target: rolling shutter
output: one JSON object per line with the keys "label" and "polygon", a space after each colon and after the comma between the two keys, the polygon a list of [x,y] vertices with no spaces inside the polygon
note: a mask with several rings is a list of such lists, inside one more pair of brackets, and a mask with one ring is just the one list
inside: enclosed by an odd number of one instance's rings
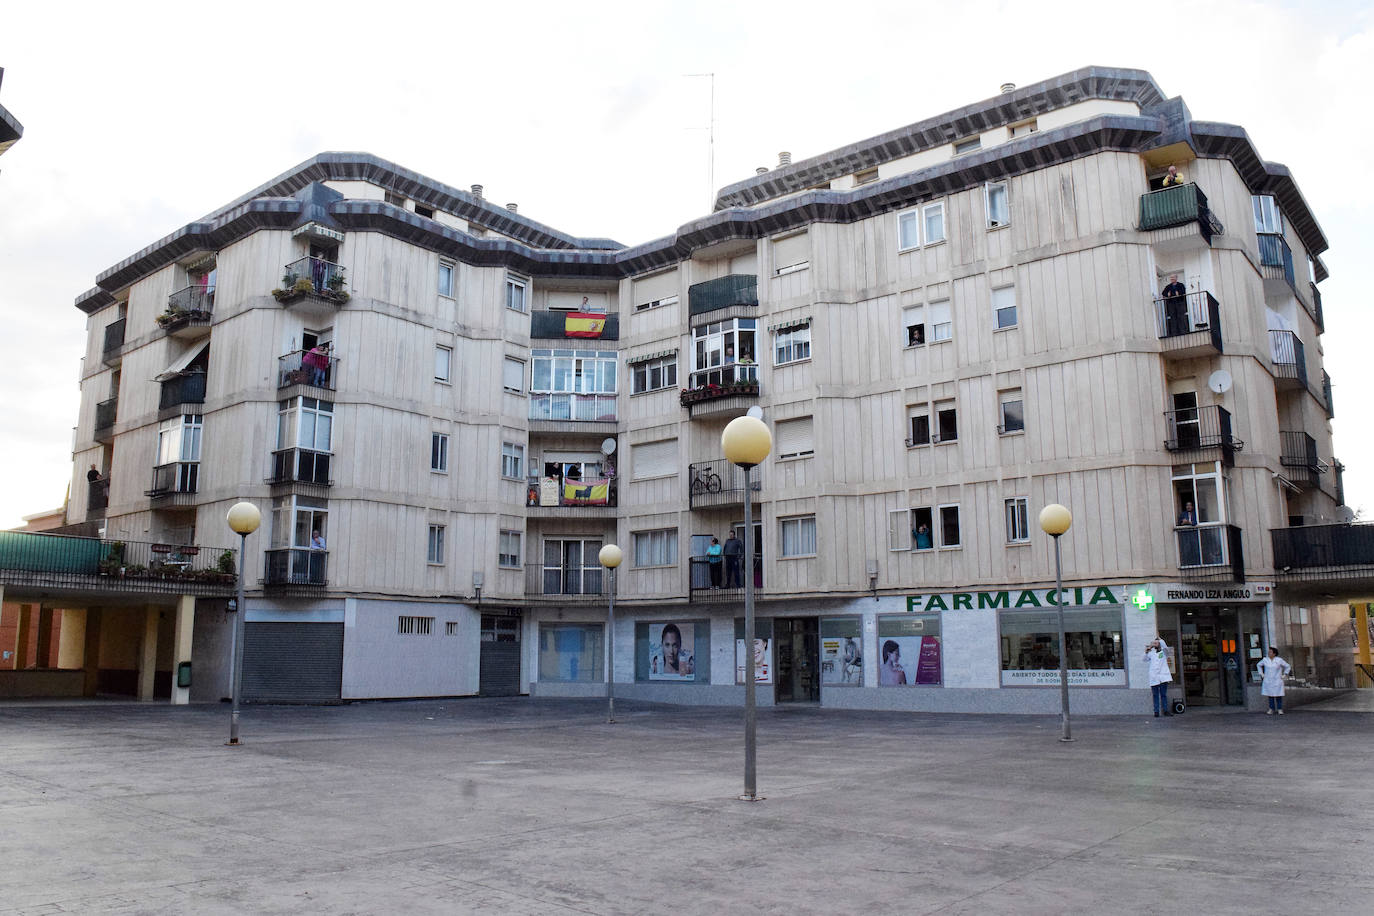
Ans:
{"label": "rolling shutter", "polygon": [[678,439],[671,439],[632,446],[632,479],[640,479],[667,476],[679,473],[678,458]]}
{"label": "rolling shutter", "polygon": [[322,702],[337,701],[341,698],[342,661],[344,630],[343,623],[290,623],[249,621],[245,625],[242,685],[243,697],[248,701]]}
{"label": "rolling shutter", "polygon": [[777,441],[776,450],[779,458],[788,458],[814,454],[813,418],[808,416],[789,420],[775,422],[775,433]]}
{"label": "rolling shutter", "polygon": [[641,279],[634,279],[632,286],[632,296],[633,304],[637,306],[679,295],[680,278],[678,268],[669,270],[648,276]]}

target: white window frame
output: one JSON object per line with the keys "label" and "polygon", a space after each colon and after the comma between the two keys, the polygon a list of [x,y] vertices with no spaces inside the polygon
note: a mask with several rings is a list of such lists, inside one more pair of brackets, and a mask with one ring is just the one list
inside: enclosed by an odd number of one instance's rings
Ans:
{"label": "white window frame", "polygon": [[[918,404],[908,405],[906,413],[906,430],[909,435],[904,439],[908,448],[926,447],[934,444],[932,429],[930,421],[932,415],[929,403],[924,402]],[[918,441],[914,421],[919,418],[924,418],[926,422],[925,437],[923,441]]]}
{"label": "white window frame", "polygon": [[524,480],[524,445],[519,443],[503,441],[501,459],[501,477],[508,479]]}
{"label": "white window frame", "polygon": [[428,529],[427,558],[428,565],[442,566],[446,564],[445,548],[446,526],[441,524],[429,524]]}
{"label": "white window frame", "polygon": [[[897,213],[897,227],[898,249],[899,253],[916,250],[921,247],[922,229],[920,207]],[[908,225],[913,229],[914,241],[909,244],[904,243],[904,227]]]}
{"label": "white window frame", "polygon": [[201,414],[175,416],[159,424],[157,448],[156,466],[177,463],[192,463],[201,461],[203,433],[203,418]]}
{"label": "white window frame", "polygon": [[633,556],[633,564],[635,568],[653,568],[672,567],[678,565],[678,528],[664,528],[632,532]]}
{"label": "white window frame", "polygon": [[[779,443],[777,458],[780,461],[814,457],[814,416],[806,416],[780,420],[775,423],[775,442]],[[780,445],[784,437],[777,427],[791,423],[800,423],[805,420],[811,422],[811,440],[808,446],[795,452],[783,452]]]}
{"label": "white window frame", "polygon": [[521,564],[522,532],[509,529],[501,529],[499,533],[498,554],[498,565],[502,568],[519,569]]}
{"label": "white window frame", "polygon": [[[775,332],[773,352],[775,359],[774,366],[783,366],[811,360],[811,325],[808,321],[805,325],[790,328]],[[788,358],[779,358],[785,355]]]}
{"label": "white window frame", "polygon": [[[996,182],[989,182],[984,185],[985,209],[985,216],[986,228],[990,230],[1005,228],[1011,224],[1010,202],[1009,195],[1009,184],[1006,180]],[[993,218],[993,202],[994,192],[1000,189],[1005,211],[1005,220],[999,221]]]}
{"label": "white window frame", "polygon": [[1007,544],[1030,544],[1030,532],[1028,502],[1028,497],[1012,497],[1004,500],[1004,511],[1007,539]]}
{"label": "white window frame", "polygon": [[1273,234],[1283,235],[1284,231],[1284,224],[1282,212],[1275,197],[1271,195],[1252,195],[1252,208],[1256,233]]}
{"label": "white window frame", "polygon": [[888,552],[911,551],[914,546],[914,540],[911,536],[912,524],[911,508],[888,510]]}
{"label": "white window frame", "polygon": [[[636,362],[630,366],[632,395],[673,388],[677,388],[677,354],[670,356]],[[659,384],[654,384],[655,373],[657,374]]]}
{"label": "white window frame", "polygon": [[[927,343],[926,308],[923,303],[904,307],[902,317],[905,337],[904,350],[923,346]],[[920,329],[919,340],[913,341],[912,328],[919,325]]]}
{"label": "white window frame", "polygon": [[[794,558],[813,557],[818,555],[818,546],[816,526],[816,516],[811,514],[779,518],[779,557],[784,558]],[[809,553],[790,553],[786,552],[787,537],[786,532],[790,526],[795,526],[797,530],[796,536],[799,542],[804,542],[804,533],[809,524],[811,539],[813,550]]]}
{"label": "white window frame", "polygon": [[[933,418],[934,422],[931,431],[931,441],[935,444],[947,444],[956,443],[959,439],[959,428],[957,399],[951,398],[932,402],[929,416]],[[949,438],[941,434],[940,415],[944,410],[951,410],[954,414],[954,435]]]}
{"label": "white window frame", "polygon": [[961,156],[981,150],[981,135],[978,134],[955,141],[951,144],[954,156]]}
{"label": "white window frame", "polygon": [[529,280],[509,273],[506,275],[505,292],[505,305],[507,309],[524,314],[529,313],[528,290]]}
{"label": "white window frame", "polygon": [[[329,454],[333,453],[333,439],[337,426],[332,402],[303,396],[297,396],[279,402],[277,436],[277,451],[294,448]],[[307,415],[310,419],[309,425],[314,432],[309,442],[304,441]],[[321,428],[326,428],[327,432],[321,434]]]}
{"label": "white window frame", "polygon": [[[936,532],[935,528],[936,508],[929,505],[915,506],[910,508],[910,525],[912,530],[911,541],[911,549],[913,553],[924,553],[937,550]],[[931,546],[924,548],[918,546],[914,532],[920,522],[916,514],[926,512],[929,516],[928,524],[930,529]]]}
{"label": "white window frame", "polygon": [[453,348],[445,345],[436,344],[435,353],[435,370],[434,377],[436,381],[447,384],[451,383]]}
{"label": "white window frame", "polygon": [[[1002,436],[1024,434],[1025,428],[1024,395],[1022,389],[1016,388],[999,391],[999,418],[998,433]],[[1013,429],[1008,421],[1006,408],[1010,404],[1020,405],[1020,425]]]}
{"label": "white window frame", "polygon": [[[926,336],[927,343],[938,343],[952,340],[953,318],[952,298],[944,298],[927,303],[926,308],[927,321]],[[938,323],[934,321],[933,311],[940,306],[948,308],[949,314],[947,320]]]}
{"label": "white window frame", "polygon": [[[995,331],[1007,330],[1019,326],[1019,313],[1014,284],[994,288],[991,292],[991,301],[993,312],[994,322],[993,326]],[[998,294],[1010,290],[1011,300],[1009,305],[1004,303],[999,305]],[[1002,323],[1003,313],[1010,311],[1011,322],[1007,324]]]}
{"label": "white window frame", "polygon": [[437,282],[437,290],[440,297],[451,299],[455,298],[456,271],[456,263],[445,259],[440,259],[438,267]]}
{"label": "white window frame", "polygon": [[432,432],[431,441],[431,462],[430,471],[436,473],[448,473],[449,467],[449,433]]}
{"label": "white window frame", "polygon": [[[961,549],[963,545],[962,538],[962,518],[960,504],[938,504],[934,515],[935,527],[933,542],[939,550]],[[952,543],[946,543],[945,538],[944,511],[953,508],[958,528],[959,541]]]}
{"label": "white window frame", "polygon": [[[921,209],[921,218],[920,223],[921,235],[925,245],[927,246],[945,242],[947,238],[947,234],[945,222],[945,205],[943,200],[925,205]],[[935,211],[939,211],[940,229],[938,237],[932,237],[930,231],[930,214]]]}
{"label": "white window frame", "polygon": [[657,300],[637,304],[633,307],[635,312],[642,312],[657,308],[665,307],[678,304],[679,300],[679,295],[670,295]]}
{"label": "white window frame", "polygon": [[[502,379],[504,391],[515,394],[524,394],[526,363],[516,357],[506,356],[503,360],[503,370]],[[508,384],[510,379],[510,371],[512,366],[518,367],[519,373],[519,387],[512,387]]]}

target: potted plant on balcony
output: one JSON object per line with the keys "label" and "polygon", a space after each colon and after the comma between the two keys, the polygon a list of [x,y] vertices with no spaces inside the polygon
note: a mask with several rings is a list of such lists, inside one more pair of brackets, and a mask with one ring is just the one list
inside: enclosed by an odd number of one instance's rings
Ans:
{"label": "potted plant on balcony", "polygon": [[165,311],[155,319],[159,327],[163,329],[167,329],[173,325],[186,319],[192,317],[192,313],[182,307],[178,306],[169,305]]}
{"label": "potted plant on balcony", "polygon": [[110,543],[108,551],[99,564],[98,568],[101,575],[110,576],[117,576],[122,574],[126,548],[125,541],[115,541]]}

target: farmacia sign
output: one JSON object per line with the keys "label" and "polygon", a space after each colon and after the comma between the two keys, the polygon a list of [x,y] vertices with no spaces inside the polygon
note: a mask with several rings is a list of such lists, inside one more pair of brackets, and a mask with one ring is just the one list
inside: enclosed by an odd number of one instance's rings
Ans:
{"label": "farmacia sign", "polygon": [[1100,585],[1055,589],[1012,589],[925,594],[907,596],[907,611],[911,613],[937,611],[1010,609],[1072,607],[1119,606],[1125,603],[1125,587]]}

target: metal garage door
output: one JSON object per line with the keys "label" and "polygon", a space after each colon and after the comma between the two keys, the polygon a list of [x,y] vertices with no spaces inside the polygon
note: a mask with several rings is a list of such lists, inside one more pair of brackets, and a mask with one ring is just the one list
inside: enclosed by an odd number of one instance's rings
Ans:
{"label": "metal garage door", "polygon": [[518,613],[506,616],[482,615],[481,628],[479,681],[479,694],[486,696],[514,696],[520,694],[521,626],[522,621]]}
{"label": "metal garage door", "polygon": [[344,628],[342,623],[301,623],[247,622],[245,628],[242,697],[247,701],[323,702],[340,701],[341,695],[342,661]]}

